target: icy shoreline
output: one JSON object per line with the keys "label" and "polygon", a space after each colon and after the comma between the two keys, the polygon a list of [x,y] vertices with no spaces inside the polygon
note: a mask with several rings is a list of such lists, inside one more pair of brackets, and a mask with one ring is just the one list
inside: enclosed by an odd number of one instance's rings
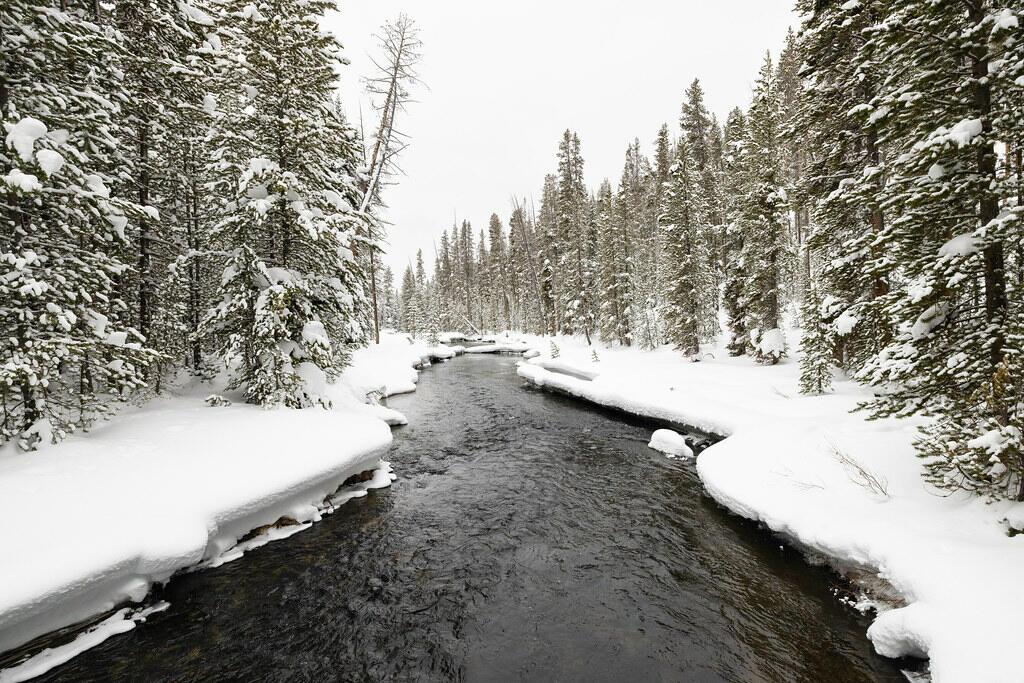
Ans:
{"label": "icy shoreline", "polygon": [[[728,357],[721,348],[708,348],[705,362],[689,362],[667,348],[651,351],[597,348],[599,358],[580,340],[558,338],[559,359],[543,354],[520,364],[518,374],[531,384],[613,409],[726,437],[698,454],[696,468],[707,493],[728,510],[765,525],[801,549],[823,557],[840,572],[863,572],[892,587],[904,604],[879,611],[867,635],[880,655],[926,657],[934,681],[1020,681],[1019,667],[1014,654],[1015,615],[1024,609],[1024,591],[1019,586],[1019,568],[1024,562],[1024,541],[1009,536],[1007,518],[1019,525],[1023,506],[1007,502],[989,504],[965,494],[943,498],[924,485],[912,444],[918,422],[910,420],[867,421],[861,413],[850,412],[866,395],[864,388],[838,377],[835,394],[802,397],[797,390],[799,368],[795,358],[775,367],[760,367],[748,359]],[[534,349],[548,349],[550,340],[532,339]]]}
{"label": "icy shoreline", "polygon": [[[118,416],[92,431],[32,454],[0,451],[0,516],[10,522],[0,527],[0,586],[0,652],[14,650],[46,634],[89,620],[125,604],[142,602],[152,586],[185,569],[219,564],[239,557],[246,551],[303,529],[348,500],[389,485],[394,476],[382,457],[392,441],[389,425],[406,423],[403,415],[372,401],[415,389],[418,367],[455,355],[455,350],[410,344],[402,337],[387,335],[380,345],[356,351],[352,366],[330,390],[334,409],[266,410],[243,404],[208,408],[202,399],[213,387],[195,384]],[[72,642],[59,653],[48,652],[25,667],[0,670],[0,680],[25,680],[65,661],[69,651],[77,651]],[[126,630],[134,623],[130,616],[99,631],[108,635]],[[104,640],[91,631],[78,635],[88,647]],[[341,489],[345,482],[371,470],[374,477]],[[250,533],[265,527],[264,533],[249,539]]]}

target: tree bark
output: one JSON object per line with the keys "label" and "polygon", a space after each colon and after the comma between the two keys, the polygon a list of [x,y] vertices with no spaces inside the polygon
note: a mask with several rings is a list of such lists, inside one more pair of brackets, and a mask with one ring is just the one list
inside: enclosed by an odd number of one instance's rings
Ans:
{"label": "tree bark", "polygon": [[[999,213],[998,197],[990,189],[995,184],[997,159],[992,140],[991,103],[991,87],[989,79],[989,62],[983,51],[982,55],[973,55],[973,102],[976,112],[981,120],[985,142],[978,147],[976,160],[978,173],[983,183],[979,204],[979,225],[984,226],[996,219]],[[1003,243],[998,240],[987,245],[983,251],[985,299],[985,313],[989,328],[993,331],[989,349],[990,372],[993,377],[1003,360],[1005,343],[1005,323],[1008,307]],[[996,401],[994,417],[1000,425],[1008,424],[1009,417],[1005,404]],[[974,4],[970,12],[970,21],[979,26],[984,19],[983,9],[979,4]]]}

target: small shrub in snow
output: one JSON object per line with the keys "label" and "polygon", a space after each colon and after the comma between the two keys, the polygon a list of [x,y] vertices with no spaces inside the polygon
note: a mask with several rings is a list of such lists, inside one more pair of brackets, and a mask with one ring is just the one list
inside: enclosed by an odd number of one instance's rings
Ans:
{"label": "small shrub in snow", "polygon": [[592,350],[591,359],[592,362],[596,363],[600,362],[600,359],[597,353],[595,348],[595,350]]}
{"label": "small shrub in snow", "polygon": [[560,350],[557,344],[553,341],[551,341],[550,346],[550,358],[554,359],[558,358],[560,354]]}
{"label": "small shrub in snow", "polygon": [[754,353],[755,357],[760,363],[772,365],[777,364],[786,354],[786,347],[785,338],[781,329],[773,328],[760,333],[757,331],[751,331],[751,338],[757,342],[754,345]]}
{"label": "small shrub in snow", "polygon": [[212,394],[205,398],[206,405],[213,407],[225,407],[231,405],[231,401],[223,396],[218,394]]}

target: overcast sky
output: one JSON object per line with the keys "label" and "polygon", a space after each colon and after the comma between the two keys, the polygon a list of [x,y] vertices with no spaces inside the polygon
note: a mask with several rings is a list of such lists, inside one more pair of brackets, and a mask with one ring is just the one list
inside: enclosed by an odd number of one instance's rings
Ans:
{"label": "overcast sky", "polygon": [[722,119],[733,106],[749,106],[751,88],[766,50],[776,56],[789,26],[797,27],[792,0],[516,0],[510,3],[473,0],[339,0],[339,11],[327,24],[340,37],[351,64],[344,73],[343,92],[352,120],[369,107],[359,77],[370,73],[369,55],[377,50],[373,36],[383,22],[403,11],[416,19],[424,46],[420,73],[427,87],[419,89],[418,100],[401,119],[399,127],[411,136],[411,145],[400,161],[407,175],[387,191],[389,238],[387,262],[396,270],[396,281],[419,247],[423,249],[429,269],[437,236],[455,220],[470,219],[475,229],[486,228],[490,215],[496,212],[507,226],[512,196],[538,199],[544,173],[555,171],[558,140],[567,127],[579,132],[588,185],[594,188],[605,176],[617,183],[628,143],[637,136],[648,155],[658,128],[665,121],[676,135],[684,90],[696,76],[703,84],[709,109]]}

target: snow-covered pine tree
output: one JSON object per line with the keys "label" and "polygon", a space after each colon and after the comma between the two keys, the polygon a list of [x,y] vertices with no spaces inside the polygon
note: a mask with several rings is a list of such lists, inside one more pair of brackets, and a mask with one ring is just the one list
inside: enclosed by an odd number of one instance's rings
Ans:
{"label": "snow-covered pine tree", "polygon": [[879,299],[897,331],[895,338],[868,361],[858,377],[887,389],[867,405],[875,416],[930,414],[936,418],[917,443],[932,484],[944,488],[965,488],[1024,500],[1024,391],[1019,333],[1024,319],[1024,297],[1007,274],[1007,260],[1021,248],[1023,208],[1017,203],[1018,181],[1000,172],[998,145],[1023,137],[1024,113],[1020,107],[1024,70],[1024,43],[1021,39],[1019,9],[1000,1],[974,0],[963,3],[900,3],[871,30],[868,50],[882,60],[886,77],[870,106],[869,123],[878,126],[882,142],[891,148],[885,204],[896,218],[879,231],[880,264],[894,288]]}
{"label": "snow-covered pine tree", "polygon": [[380,295],[380,308],[381,324],[384,329],[395,330],[398,326],[398,321],[397,298],[395,294],[395,287],[393,271],[389,266],[385,265],[381,267],[378,282],[378,291]]}
{"label": "snow-covered pine tree", "polygon": [[557,271],[560,263],[563,247],[558,230],[557,210],[558,196],[558,177],[552,174],[547,174],[543,182],[539,215],[537,219],[540,242],[540,275],[541,297],[546,323],[545,328],[547,334],[556,334],[561,331],[562,320],[560,285],[560,275]]}
{"label": "snow-covered pine tree", "polygon": [[639,139],[634,139],[627,149],[617,195],[614,202],[623,234],[630,247],[628,266],[630,278],[630,320],[629,325],[632,342],[645,349],[652,349],[664,342],[659,269],[662,260],[660,238],[658,234],[658,211],[654,205],[657,195],[654,188],[659,182],[646,157],[641,153]]}
{"label": "snow-covered pine tree", "polygon": [[[714,271],[715,253],[720,250],[722,213],[720,200],[719,175],[712,147],[715,135],[712,119],[705,106],[703,89],[696,78],[686,91],[680,122],[682,134],[687,142],[692,168],[687,171],[696,185],[692,194],[695,211],[689,214],[694,230],[692,273],[687,276],[697,288],[694,292],[695,306],[691,311],[700,316],[696,321],[698,337],[703,341],[713,338],[718,332],[718,296],[716,284],[718,279]],[[676,270],[670,277],[677,277],[680,271]],[[675,164],[683,159],[677,154]]]}
{"label": "snow-covered pine tree", "polygon": [[748,267],[745,246],[749,225],[744,209],[745,198],[750,189],[750,168],[751,160],[747,152],[747,128],[746,117],[739,108],[735,108],[728,115],[723,139],[724,151],[722,171],[723,208],[725,223],[722,245],[725,276],[722,292],[722,305],[727,317],[730,335],[727,347],[731,356],[739,356],[746,352],[749,342],[748,313],[748,300],[745,288]]}
{"label": "snow-covered pine tree", "polygon": [[234,29],[224,39],[225,50],[211,142],[215,150],[209,170],[214,179],[211,186],[222,198],[214,238],[224,253],[218,303],[208,311],[200,330],[214,339],[223,356],[235,367],[231,387],[244,387],[247,402],[298,407],[326,401],[319,390],[325,378],[346,366],[350,346],[366,338],[360,318],[368,307],[353,247],[356,235],[366,233],[356,180],[350,173],[359,158],[354,132],[338,117],[331,100],[342,55],[335,38],[319,29],[323,14],[333,6],[324,0],[279,0],[257,6],[242,0],[231,0],[224,9],[234,20]]}
{"label": "snow-covered pine tree", "polygon": [[43,443],[59,440],[74,429],[86,427],[144,384],[146,367],[154,355],[142,347],[142,338],[129,324],[119,292],[127,266],[116,257],[125,243],[128,224],[142,215],[138,205],[110,193],[127,164],[126,151],[118,147],[121,95],[117,64],[123,56],[123,38],[112,28],[99,24],[99,4],[69,0],[60,6],[32,0],[8,0],[0,13],[0,115],[6,139],[0,149],[0,330],[0,358],[1,441],[16,439],[22,449],[31,450]]}
{"label": "snow-covered pine tree", "polygon": [[563,244],[567,246],[560,255],[559,267],[563,280],[561,307],[564,311],[564,331],[568,334],[583,334],[590,344],[595,323],[597,303],[595,293],[595,237],[593,224],[588,213],[588,200],[583,175],[583,163],[578,135],[566,129],[559,147],[558,162],[557,225]]}
{"label": "snow-covered pine tree", "polygon": [[410,264],[404,271],[399,295],[400,305],[399,330],[415,337],[420,333],[417,324],[423,316],[419,308],[420,301],[417,295],[417,285],[414,273]]}
{"label": "snow-covered pine tree", "polygon": [[414,318],[412,324],[415,331],[413,336],[428,336],[432,329],[435,333],[438,327],[436,321],[431,318],[438,313],[436,308],[432,306],[431,298],[431,288],[427,277],[423,258],[422,249],[417,249],[415,272],[414,301],[412,310]]}
{"label": "snow-covered pine tree", "polygon": [[666,289],[663,295],[664,305],[665,333],[668,340],[686,356],[698,356],[700,343],[710,338],[712,328],[708,321],[714,319],[715,295],[714,279],[711,273],[703,180],[687,136],[683,136],[676,145],[676,158],[671,168],[661,220],[665,258],[665,275]]}
{"label": "snow-covered pine tree", "polygon": [[831,372],[834,329],[824,318],[822,314],[823,299],[817,285],[812,284],[805,293],[801,308],[801,323],[800,392],[808,394],[823,394],[831,388],[832,377]]}
{"label": "snow-covered pine tree", "polygon": [[478,315],[478,305],[476,284],[477,270],[475,259],[474,244],[471,226],[468,221],[463,221],[459,234],[458,246],[460,270],[460,290],[464,298],[464,303],[461,314],[461,325],[472,329],[476,332],[481,331],[472,323]]}
{"label": "snow-covered pine tree", "polygon": [[491,315],[492,311],[493,283],[491,279],[489,252],[485,232],[481,229],[477,242],[477,251],[475,257],[475,278],[473,284],[478,304],[476,309],[477,315],[475,322],[476,327],[482,332],[495,329]]}
{"label": "snow-covered pine tree", "polygon": [[[725,150],[723,131],[715,115],[711,113],[708,137],[708,161],[711,173],[716,177],[711,187],[714,193],[709,200],[709,211],[712,228],[712,272],[715,278],[716,286],[720,293],[725,275],[725,255],[727,238],[726,213],[726,201],[723,184],[724,180],[723,169]],[[719,308],[723,304],[719,301]]]}
{"label": "snow-covered pine tree", "polygon": [[512,303],[514,296],[509,275],[509,268],[505,233],[500,219],[497,214],[492,214],[489,222],[488,233],[488,240],[490,247],[488,252],[489,264],[488,270],[492,285],[491,315],[497,330],[507,330],[511,328]]}
{"label": "snow-covered pine tree", "polygon": [[[787,221],[785,277],[782,288],[787,299],[794,301],[801,299],[803,293],[810,285],[810,263],[804,248],[808,221],[808,209],[801,182],[806,164],[806,138],[801,137],[795,122],[800,113],[803,90],[800,72],[802,61],[801,45],[791,27],[788,32],[776,68],[776,79],[778,94],[780,131],[783,135],[782,150],[782,180],[788,199],[790,220]],[[791,129],[795,134],[786,135]]]}
{"label": "snow-covered pine tree", "polygon": [[801,90],[799,111],[784,132],[790,148],[805,147],[815,153],[805,155],[806,167],[796,189],[797,204],[810,205],[810,222],[801,226],[806,235],[803,256],[805,273],[814,261],[815,282],[824,301],[821,314],[835,329],[835,361],[851,372],[858,370],[869,356],[881,349],[891,337],[890,324],[876,302],[890,288],[881,269],[870,264],[882,262],[876,236],[884,225],[882,184],[885,174],[878,134],[857,111],[866,110],[881,80],[880,67],[863,46],[864,30],[882,17],[882,0],[864,0],[855,7],[844,3],[816,3],[809,0],[798,5],[806,16],[800,32],[800,52],[804,59],[801,75],[809,85]]}
{"label": "snow-covered pine tree", "polygon": [[750,351],[759,362],[775,364],[786,354],[785,339],[782,330],[782,282],[786,258],[786,198],[782,180],[778,92],[771,58],[767,55],[755,85],[754,96],[747,122],[747,156],[751,159],[750,174],[751,186],[744,199],[743,213],[747,223],[743,248],[743,264],[746,271],[743,291],[746,301]]}
{"label": "snow-covered pine tree", "polygon": [[630,345],[631,301],[632,297],[630,268],[631,264],[630,242],[626,227],[617,214],[610,182],[606,178],[598,189],[596,218],[599,243],[599,255],[598,284],[600,291],[600,302],[599,325],[601,339],[606,342],[617,342],[622,345]]}

